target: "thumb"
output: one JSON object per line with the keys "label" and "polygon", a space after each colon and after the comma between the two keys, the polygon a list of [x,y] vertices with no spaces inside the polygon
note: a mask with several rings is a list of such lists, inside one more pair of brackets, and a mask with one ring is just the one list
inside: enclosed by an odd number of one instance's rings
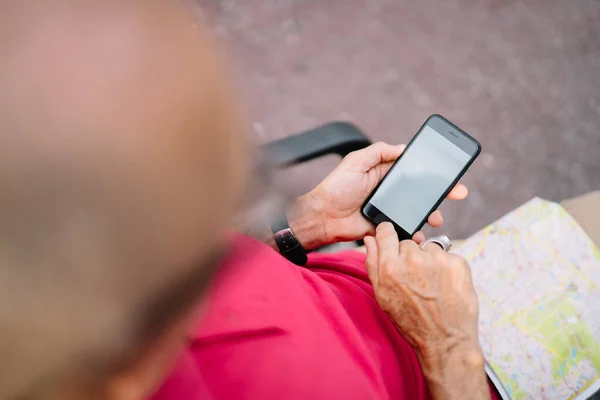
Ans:
{"label": "thumb", "polygon": [[378,287],[379,268],[378,259],[378,251],[377,244],[374,237],[370,236],[366,236],[364,239],[365,246],[367,251],[367,255],[365,264],[369,278],[376,292]]}
{"label": "thumb", "polygon": [[404,146],[398,146],[387,144],[382,142],[378,142],[370,146],[355,152],[352,159],[353,164],[365,172],[382,163],[391,162],[396,160],[401,155],[404,150]]}

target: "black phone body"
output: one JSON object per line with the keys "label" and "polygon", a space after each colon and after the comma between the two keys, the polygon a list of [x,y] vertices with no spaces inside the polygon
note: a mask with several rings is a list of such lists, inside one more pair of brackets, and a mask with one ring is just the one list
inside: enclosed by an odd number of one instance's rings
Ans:
{"label": "black phone body", "polygon": [[401,240],[411,238],[425,223],[430,214],[436,209],[481,152],[481,143],[440,115],[431,115],[411,140],[402,154],[362,206],[362,214],[376,225],[382,222],[392,222]]}

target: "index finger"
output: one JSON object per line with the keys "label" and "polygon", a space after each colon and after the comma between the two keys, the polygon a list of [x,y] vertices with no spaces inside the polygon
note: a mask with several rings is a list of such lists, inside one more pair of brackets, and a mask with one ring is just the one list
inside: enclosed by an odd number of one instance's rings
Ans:
{"label": "index finger", "polygon": [[391,223],[387,222],[383,222],[376,227],[376,238],[378,253],[378,259],[380,263],[386,260],[392,260],[398,257],[399,253],[399,241],[397,233]]}
{"label": "index finger", "polygon": [[378,289],[379,278],[378,251],[376,243],[375,238],[371,236],[366,236],[364,239],[365,246],[367,251],[367,254],[365,264],[369,278],[370,279],[374,289],[376,293]]}

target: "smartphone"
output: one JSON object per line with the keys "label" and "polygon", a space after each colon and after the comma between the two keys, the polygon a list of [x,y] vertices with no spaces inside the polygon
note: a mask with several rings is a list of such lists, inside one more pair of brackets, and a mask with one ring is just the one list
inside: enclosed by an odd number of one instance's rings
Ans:
{"label": "smartphone", "polygon": [[365,217],[376,225],[382,222],[392,222],[401,240],[411,238],[424,224],[431,213],[436,209],[481,152],[481,143],[440,115],[432,115],[426,121],[388,172],[363,205],[362,212]]}

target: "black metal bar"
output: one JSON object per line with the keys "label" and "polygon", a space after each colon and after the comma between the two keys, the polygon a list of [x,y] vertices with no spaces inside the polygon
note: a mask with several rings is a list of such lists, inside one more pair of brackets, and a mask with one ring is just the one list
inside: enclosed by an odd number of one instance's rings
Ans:
{"label": "black metal bar", "polygon": [[320,127],[268,143],[264,147],[267,158],[272,166],[277,167],[284,167],[293,165],[314,159],[329,154],[337,154],[343,157],[353,151],[361,149],[371,144],[371,142],[357,127],[350,123],[346,122],[332,122]]}

